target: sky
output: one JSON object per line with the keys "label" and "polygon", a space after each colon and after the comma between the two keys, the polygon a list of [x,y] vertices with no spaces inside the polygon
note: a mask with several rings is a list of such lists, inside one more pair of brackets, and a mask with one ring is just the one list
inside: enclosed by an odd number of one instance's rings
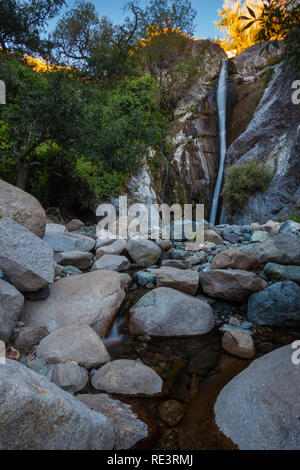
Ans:
{"label": "sky", "polygon": [[[222,37],[222,33],[216,29],[214,23],[218,17],[217,10],[221,8],[224,0],[192,0],[192,4],[198,13],[195,22],[196,27],[194,37],[200,39]],[[95,6],[100,16],[107,16],[116,24],[121,23],[126,15],[122,9],[127,0],[90,0]],[[65,0],[68,6],[62,10],[70,9],[75,5],[75,0]],[[57,19],[49,25],[49,30],[52,30],[55,26]],[[141,6],[146,4],[148,0],[141,0]]]}

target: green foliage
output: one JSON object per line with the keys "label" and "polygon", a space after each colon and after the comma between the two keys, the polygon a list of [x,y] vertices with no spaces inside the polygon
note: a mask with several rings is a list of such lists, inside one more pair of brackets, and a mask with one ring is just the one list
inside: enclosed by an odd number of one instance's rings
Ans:
{"label": "green foliage", "polygon": [[48,21],[55,17],[66,0],[36,0],[32,1],[26,0],[6,0],[0,2],[0,46],[4,52],[11,50],[17,50],[36,51],[41,51],[50,46],[49,42],[40,39],[40,33],[44,28]]}
{"label": "green foliage", "polygon": [[223,194],[226,209],[232,214],[241,210],[246,204],[250,197],[258,192],[265,192],[272,178],[272,173],[269,167],[265,164],[256,160],[249,160],[249,161],[231,167],[226,176],[224,185]]}

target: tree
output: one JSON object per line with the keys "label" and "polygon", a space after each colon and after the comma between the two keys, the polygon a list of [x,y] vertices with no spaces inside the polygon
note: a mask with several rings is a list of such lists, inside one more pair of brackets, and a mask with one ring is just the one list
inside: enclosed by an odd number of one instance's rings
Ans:
{"label": "tree", "polygon": [[247,23],[244,29],[250,30],[257,27],[259,31],[256,37],[256,41],[269,41],[274,40],[273,44],[278,47],[278,40],[283,38],[286,42],[286,55],[290,63],[298,70],[300,70],[300,5],[298,0],[265,0],[262,11],[258,13],[248,9],[248,16],[242,16],[240,20]]}
{"label": "tree", "polygon": [[223,4],[223,9],[217,11],[221,19],[215,24],[221,31],[225,31],[226,35],[220,44],[226,51],[234,54],[238,54],[255,43],[260,27],[258,24],[254,27],[249,29],[245,29],[246,23],[248,22],[240,18],[249,13],[248,8],[252,11],[259,15],[263,9],[263,0],[258,0],[254,1],[248,0],[246,2],[241,0],[225,0]]}
{"label": "tree", "polygon": [[2,136],[0,143],[1,159],[12,158],[17,162],[17,185],[25,189],[29,169],[33,166],[41,163],[31,160],[34,153],[41,144],[53,140],[64,146],[79,145],[82,141],[82,129],[86,114],[84,101],[81,97],[82,93],[80,81],[70,75],[67,71],[61,70],[54,72],[38,73],[32,70],[29,66],[12,56],[3,61],[1,65],[0,74],[6,84],[8,103],[0,108],[0,113]]}
{"label": "tree", "polygon": [[40,51],[50,44],[46,41],[41,41],[40,34],[43,29],[52,18],[56,16],[60,9],[64,4],[66,0],[0,0],[0,46],[4,52],[11,50],[21,49],[25,48],[27,52]]}

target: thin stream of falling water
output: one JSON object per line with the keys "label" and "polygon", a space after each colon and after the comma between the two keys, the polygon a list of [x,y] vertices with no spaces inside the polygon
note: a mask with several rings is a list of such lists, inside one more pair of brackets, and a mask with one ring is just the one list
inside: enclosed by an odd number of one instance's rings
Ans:
{"label": "thin stream of falling water", "polygon": [[213,199],[210,216],[210,224],[215,225],[217,213],[220,192],[222,184],[226,151],[227,144],[226,133],[226,120],[227,98],[227,80],[228,76],[227,67],[227,58],[223,62],[218,84],[217,97],[218,112],[219,120],[220,142],[220,156],[218,176],[214,192]]}

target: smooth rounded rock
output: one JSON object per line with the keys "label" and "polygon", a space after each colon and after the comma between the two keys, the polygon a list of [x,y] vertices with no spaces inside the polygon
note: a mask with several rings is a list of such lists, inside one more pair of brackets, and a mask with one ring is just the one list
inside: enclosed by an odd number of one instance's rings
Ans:
{"label": "smooth rounded rock", "polygon": [[149,266],[153,264],[157,261],[161,254],[161,250],[159,246],[150,240],[142,239],[132,239],[127,242],[127,246],[126,248],[129,255],[134,262],[139,266]]}
{"label": "smooth rounded rock", "polygon": [[93,374],[91,381],[94,388],[109,393],[114,393],[131,396],[156,396],[161,394],[162,390],[162,380],[157,373],[149,367],[134,360],[120,359],[111,362],[103,366]]}
{"label": "smooth rounded rock", "polygon": [[130,334],[135,335],[147,334],[151,336],[190,336],[204,334],[211,330],[214,325],[214,321],[213,312],[211,308],[206,302],[171,288],[165,287],[161,287],[153,290],[145,295],[131,308],[130,313],[129,328]]}
{"label": "smooth rounded rock", "polygon": [[41,238],[44,236],[46,224],[46,215],[44,210],[40,203],[32,196],[21,189],[8,183],[0,178],[0,217],[9,217],[13,219],[37,236]]}
{"label": "smooth rounded rock", "polygon": [[211,264],[211,269],[225,269],[229,268],[234,269],[249,270],[253,264],[254,260],[240,250],[228,249],[229,250],[224,250],[219,253],[212,259]]}
{"label": "smooth rounded rock", "polygon": [[158,269],[154,269],[150,271],[156,276],[156,283],[157,287],[168,287],[173,288],[194,296],[197,292],[199,285],[199,274],[197,271],[177,269],[178,268],[168,267],[165,266]]}
{"label": "smooth rounded rock", "polygon": [[239,374],[226,385],[219,395],[215,407],[216,423],[222,432],[228,437],[242,450],[298,450],[300,441],[300,394],[299,365],[295,365],[292,361],[292,354],[296,351],[288,344],[252,362],[249,367]]}
{"label": "smooth rounded rock", "polygon": [[56,254],[54,258],[56,262],[60,265],[65,266],[69,266],[69,265],[77,267],[79,269],[89,269],[92,263],[93,258],[93,254],[88,252],[83,252],[75,250],[69,250],[71,251],[60,252]]}
{"label": "smooth rounded rock", "polygon": [[105,347],[103,342],[96,332],[89,325],[75,324],[57,330],[46,337],[40,342],[36,353],[38,358],[44,359],[47,363],[52,364],[71,361],[75,361],[80,365],[87,368],[98,367],[106,362],[110,361],[110,356]]}
{"label": "smooth rounded rock", "polygon": [[86,369],[75,364],[61,363],[55,365],[52,371],[52,382],[64,390],[72,393],[80,391],[84,389],[87,384],[89,379],[89,375]]}
{"label": "smooth rounded rock", "polygon": [[111,270],[119,272],[122,272],[127,270],[130,268],[130,264],[129,260],[125,256],[117,255],[105,254],[93,264],[92,269],[92,271],[97,270]]}
{"label": "smooth rounded rock", "polygon": [[212,297],[221,298],[227,300],[237,301],[242,302],[248,299],[249,296],[254,292],[262,290],[267,286],[266,282],[253,273],[247,271],[230,269],[226,270],[216,269],[211,269],[200,272],[200,283],[204,293]]}
{"label": "smooth rounded rock", "polygon": [[255,348],[253,340],[250,334],[244,331],[240,330],[233,330],[229,331],[226,331],[223,336],[222,341],[222,346],[225,350],[231,354],[241,358],[245,358],[250,359],[255,356]]}
{"label": "smooth rounded rock", "polygon": [[115,437],[113,427],[109,419],[102,414],[92,411],[71,394],[64,391],[51,382],[45,377],[34,372],[17,361],[7,360],[5,364],[0,364],[0,450],[108,450],[112,449]]}

